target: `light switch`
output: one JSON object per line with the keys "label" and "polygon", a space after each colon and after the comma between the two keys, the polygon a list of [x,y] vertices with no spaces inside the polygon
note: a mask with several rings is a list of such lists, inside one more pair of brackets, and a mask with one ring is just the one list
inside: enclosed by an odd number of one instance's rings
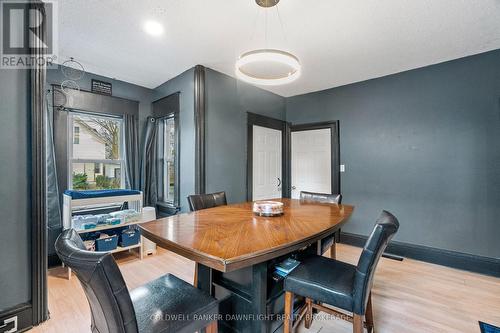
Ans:
{"label": "light switch", "polygon": [[340,172],[345,172],[345,166],[346,165],[342,164],[340,166]]}

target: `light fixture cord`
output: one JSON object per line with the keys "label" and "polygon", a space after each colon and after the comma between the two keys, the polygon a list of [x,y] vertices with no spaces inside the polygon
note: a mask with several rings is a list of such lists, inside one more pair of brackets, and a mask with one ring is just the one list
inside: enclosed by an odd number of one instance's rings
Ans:
{"label": "light fixture cord", "polygon": [[278,4],[275,6],[276,8],[277,15],[281,26],[282,33],[286,44],[287,43],[288,44],[287,36],[285,31],[283,21],[282,21],[278,6],[279,6]]}
{"label": "light fixture cord", "polygon": [[268,46],[268,13],[267,9],[263,9],[265,10],[265,47],[267,50]]}
{"label": "light fixture cord", "polygon": [[256,12],[254,16],[254,19],[252,33],[250,40],[253,41],[254,41],[256,32],[257,31],[258,23],[259,18],[261,13],[260,9],[261,8],[257,6],[257,8]]}

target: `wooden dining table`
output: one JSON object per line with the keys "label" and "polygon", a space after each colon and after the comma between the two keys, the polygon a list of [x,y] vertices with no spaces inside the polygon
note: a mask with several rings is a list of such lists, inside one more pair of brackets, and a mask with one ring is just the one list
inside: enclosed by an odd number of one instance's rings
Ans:
{"label": "wooden dining table", "polygon": [[283,280],[273,275],[275,265],[289,257],[299,260],[310,254],[317,254],[321,248],[321,240],[335,233],[349,219],[354,207],[349,205],[321,204],[290,199],[272,199],[284,203],[284,215],[273,217],[256,216],[252,210],[252,202],[246,202],[180,214],[140,224],[142,235],[164,248],[196,262],[197,267],[196,286],[208,292],[220,301],[219,332],[281,332],[284,301]]}

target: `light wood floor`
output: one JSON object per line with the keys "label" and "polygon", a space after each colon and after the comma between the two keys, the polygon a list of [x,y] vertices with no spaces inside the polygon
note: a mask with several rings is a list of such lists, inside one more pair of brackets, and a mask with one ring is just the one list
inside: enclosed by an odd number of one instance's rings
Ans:
{"label": "light wood floor", "polygon": [[[378,333],[464,332],[479,333],[478,319],[500,327],[500,279],[407,259],[402,262],[382,258],[377,270],[373,290],[373,303],[375,327]],[[76,277],[69,281],[65,279],[65,272],[60,267],[49,271],[49,304],[51,319],[45,323],[35,328],[30,332],[56,333],[77,332],[88,333],[90,324],[90,313],[84,293]],[[157,255],[146,257],[142,262],[133,255],[125,253],[116,255],[125,279],[129,288],[134,288],[166,273],[172,273],[191,283],[193,276],[194,266],[192,262],[177,255],[160,249]],[[302,326],[298,332],[334,332],[338,333],[352,332],[352,326],[348,323],[332,318],[321,317],[313,322],[311,329],[307,330]],[[355,264],[361,249],[340,244],[337,251],[338,259]]]}

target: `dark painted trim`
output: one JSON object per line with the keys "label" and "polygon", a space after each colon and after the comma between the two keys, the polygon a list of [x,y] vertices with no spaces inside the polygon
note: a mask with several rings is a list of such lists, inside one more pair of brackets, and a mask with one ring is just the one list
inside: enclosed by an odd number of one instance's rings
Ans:
{"label": "dark painted trim", "polygon": [[194,71],[194,108],[195,130],[195,192],[198,194],[204,194],[206,190],[206,163],[205,130],[206,95],[205,82],[205,67],[200,65],[196,65]]}
{"label": "dark painted trim", "polygon": [[287,122],[277,119],[249,112],[247,112],[247,180],[246,184],[247,192],[247,199],[248,201],[252,200],[253,193],[253,126],[255,125],[282,131],[282,197],[290,197],[289,180],[289,171],[288,160],[290,156],[289,153],[289,125]]}
{"label": "dark painted trim", "polygon": [[285,157],[284,162],[285,160],[284,171],[284,180],[282,184],[283,188],[284,197],[291,198],[291,125],[288,121],[285,124]]}
{"label": "dark painted trim", "polygon": [[[496,277],[500,277],[500,259],[479,256],[452,251],[440,249],[394,241],[391,241],[388,246],[386,252],[399,256],[445,266],[483,274]],[[366,236],[342,232],[341,242],[347,244],[359,247],[363,247],[367,239]]]}
{"label": "dark painted trim", "polygon": [[[120,97],[105,95],[84,90],[77,90],[69,88],[67,93],[62,92],[60,85],[56,84],[51,85],[54,95],[53,106],[60,108],[92,113],[121,116],[128,114],[138,117],[139,115],[139,101],[129,99]],[[71,98],[67,98],[68,94]]]}
{"label": "dark painted trim", "polygon": [[8,310],[4,311],[0,313],[0,326],[4,325],[4,320],[17,316],[17,332],[22,332],[26,331],[30,329],[34,326],[32,322],[33,320],[33,309],[31,304],[27,303],[23,303]]}
{"label": "dark painted trim", "polygon": [[[291,126],[290,129],[291,132],[312,130],[323,129],[331,129],[331,185],[332,193],[337,194],[341,194],[340,163],[340,134],[339,121],[329,121],[327,122],[322,122],[302,124],[296,124]],[[291,151],[290,151],[289,168],[291,173]],[[291,190],[291,174],[290,175],[290,182],[288,185]],[[291,137],[290,139],[290,148],[291,150]],[[337,163],[334,161],[337,160]]]}
{"label": "dark painted trim", "polygon": [[[31,70],[30,85],[31,107],[31,188],[30,194],[31,198],[31,293],[31,304],[25,307],[22,313],[31,312],[30,325],[36,325],[48,319],[47,282],[47,241],[46,201],[45,126],[46,68],[35,65]],[[43,24],[43,17],[39,17],[35,25],[41,34],[46,35],[46,24]],[[32,1],[30,7],[45,13],[45,6],[42,2]],[[31,54],[36,58],[42,56],[41,45],[36,45]]]}

